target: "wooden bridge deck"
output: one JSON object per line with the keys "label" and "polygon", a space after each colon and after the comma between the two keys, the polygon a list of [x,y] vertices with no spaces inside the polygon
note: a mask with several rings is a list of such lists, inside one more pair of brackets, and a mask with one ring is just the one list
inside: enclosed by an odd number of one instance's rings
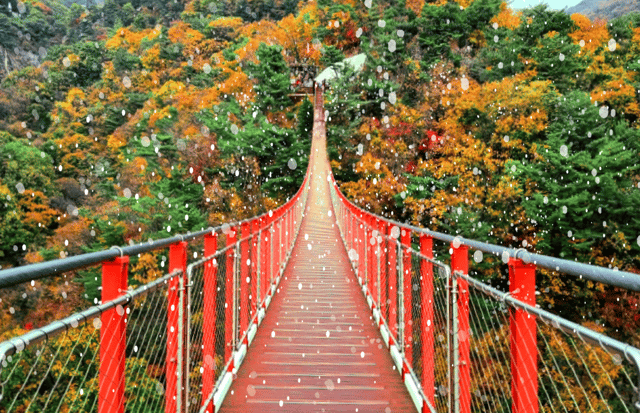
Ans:
{"label": "wooden bridge deck", "polygon": [[329,195],[328,166],[324,125],[321,106],[316,109],[312,145],[310,190],[305,214],[295,246],[277,293],[237,375],[221,407],[221,412],[331,412],[404,412],[415,411],[414,405],[372,319],[371,314],[349,262],[347,253],[341,241]]}

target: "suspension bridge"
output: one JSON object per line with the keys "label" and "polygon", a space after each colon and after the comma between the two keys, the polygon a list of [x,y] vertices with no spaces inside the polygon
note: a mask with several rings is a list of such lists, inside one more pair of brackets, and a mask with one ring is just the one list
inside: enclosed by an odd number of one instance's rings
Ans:
{"label": "suspension bridge", "polygon": [[[439,412],[577,412],[586,411],[631,412],[640,409],[638,394],[640,350],[536,306],[535,272],[539,268],[639,292],[639,275],[544,256],[444,234],[393,221],[368,213],[348,201],[335,183],[327,158],[322,88],[316,88],[311,155],[305,181],[295,196],[279,208],[254,218],[175,237],[0,271],[0,288],[8,288],[95,265],[102,267],[102,299],[97,305],[0,344],[0,412],[248,412],[252,411]],[[470,275],[469,250],[494,255],[508,269],[509,291],[501,291]],[[130,258],[154,250],[169,256],[165,275],[135,288],[128,286]],[[434,242],[449,247],[449,263],[434,258]]]}

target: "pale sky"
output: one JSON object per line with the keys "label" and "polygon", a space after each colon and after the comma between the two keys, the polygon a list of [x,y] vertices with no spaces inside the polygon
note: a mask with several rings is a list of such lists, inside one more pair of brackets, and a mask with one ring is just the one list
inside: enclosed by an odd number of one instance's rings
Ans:
{"label": "pale sky", "polygon": [[579,3],[582,0],[546,0],[548,1],[540,0],[512,0],[509,6],[513,9],[519,9],[523,8],[532,7],[542,3],[548,4],[551,9],[561,10],[566,7],[571,7]]}

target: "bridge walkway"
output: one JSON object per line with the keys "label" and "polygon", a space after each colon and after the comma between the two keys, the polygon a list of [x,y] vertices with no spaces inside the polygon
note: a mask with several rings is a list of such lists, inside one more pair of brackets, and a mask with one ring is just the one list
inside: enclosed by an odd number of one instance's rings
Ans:
{"label": "bridge walkway", "polygon": [[331,203],[327,176],[330,172],[326,151],[326,138],[321,104],[316,106],[312,145],[310,191],[300,231],[277,293],[221,407],[221,412],[296,412],[300,411],[311,412],[402,412],[415,411],[415,407],[381,337],[349,262],[347,252],[342,242]]}

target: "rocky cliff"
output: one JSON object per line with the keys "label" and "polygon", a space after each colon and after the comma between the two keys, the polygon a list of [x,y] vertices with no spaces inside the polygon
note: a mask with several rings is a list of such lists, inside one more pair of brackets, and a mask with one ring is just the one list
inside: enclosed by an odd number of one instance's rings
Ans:
{"label": "rocky cliff", "polygon": [[39,66],[42,60],[46,55],[46,50],[41,47],[41,55],[18,47],[11,50],[0,45],[0,80],[4,78],[10,72],[14,70],[19,70],[28,66]]}

